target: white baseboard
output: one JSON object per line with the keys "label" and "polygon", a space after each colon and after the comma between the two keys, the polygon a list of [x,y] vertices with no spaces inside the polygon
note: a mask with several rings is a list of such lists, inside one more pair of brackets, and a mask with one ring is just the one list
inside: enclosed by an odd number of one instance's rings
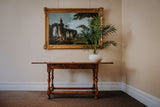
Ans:
{"label": "white baseboard", "polygon": [[[10,91],[8,90],[14,91],[18,90],[19,91],[46,91],[47,89],[47,87],[48,83],[46,82],[0,82],[0,88],[1,92],[3,90],[7,91],[6,90]],[[121,90],[121,82],[99,82],[98,85],[100,91],[113,90]],[[55,87],[91,87],[92,85],[92,83],[55,83]]]}
{"label": "white baseboard", "polygon": [[122,83],[121,88],[122,92],[123,91],[137,100],[149,107],[160,107],[160,99],[149,94],[142,91],[131,86],[127,85],[124,83]]}
{"label": "white baseboard", "polygon": [[[126,93],[139,101],[149,107],[160,107],[160,99],[153,96],[140,90],[133,87],[125,84],[126,83],[116,82],[99,82],[98,85],[100,91],[109,91],[116,90],[120,91],[120,90]],[[47,82],[0,82],[0,91],[46,91],[47,89]],[[60,87],[91,87],[92,85],[92,83],[55,83],[55,86]]]}
{"label": "white baseboard", "polygon": [[43,91],[47,89],[47,83],[45,82],[0,82],[0,90],[3,91]]}

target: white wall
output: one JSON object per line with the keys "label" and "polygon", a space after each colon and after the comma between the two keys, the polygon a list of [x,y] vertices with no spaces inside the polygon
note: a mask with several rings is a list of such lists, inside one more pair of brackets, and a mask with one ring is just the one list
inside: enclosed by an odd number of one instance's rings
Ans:
{"label": "white wall", "polygon": [[123,46],[123,59],[122,57],[123,63],[124,79],[123,79],[127,84],[132,86],[143,91],[159,98],[160,98],[160,80],[159,82],[160,76],[160,62],[159,64],[160,58],[160,41],[159,43],[160,37],[160,0],[122,0],[122,10],[123,38],[123,42],[122,40]]}
{"label": "white wall", "polygon": [[[1,0],[0,3],[0,82],[47,82],[47,78],[46,65],[32,65],[31,62],[36,61],[60,61],[64,62],[68,61],[72,62],[73,61],[88,61],[88,55],[92,52],[87,50],[78,49],[70,50],[72,49],[60,50],[44,50],[43,48],[45,35],[44,34],[44,14],[43,9],[44,7],[53,8],[95,8],[104,7],[105,11],[105,15],[106,23],[114,24],[117,28],[117,33],[113,36],[108,38],[114,40],[118,42],[118,47],[110,47],[106,48],[98,53],[104,58],[103,61],[113,61],[116,63],[113,65],[101,65],[99,75],[99,81],[104,82],[110,81],[115,82],[120,82],[121,80],[121,20],[121,0]],[[81,69],[80,72],[75,72],[75,70],[56,70],[55,75],[56,75],[55,80],[57,82],[92,82],[92,76],[90,71],[84,72]]]}

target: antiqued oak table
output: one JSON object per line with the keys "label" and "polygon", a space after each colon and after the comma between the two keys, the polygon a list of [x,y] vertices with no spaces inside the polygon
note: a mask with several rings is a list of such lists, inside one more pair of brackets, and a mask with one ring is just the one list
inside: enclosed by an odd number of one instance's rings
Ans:
{"label": "antiqued oak table", "polygon": [[[113,62],[32,62],[32,64],[45,64],[47,65],[48,79],[48,88],[47,92],[48,98],[49,99],[51,98],[51,94],[69,93],[94,93],[95,97],[96,100],[98,97],[98,68],[99,64],[113,64]],[[54,84],[53,79],[54,81],[54,69],[92,69],[93,71],[93,83],[92,87],[73,87],[75,88],[71,87],[55,87]],[[55,89],[68,89],[73,91],[56,91],[55,91]],[[77,89],[79,90],[84,89],[89,91],[74,91],[72,89],[76,90]]]}

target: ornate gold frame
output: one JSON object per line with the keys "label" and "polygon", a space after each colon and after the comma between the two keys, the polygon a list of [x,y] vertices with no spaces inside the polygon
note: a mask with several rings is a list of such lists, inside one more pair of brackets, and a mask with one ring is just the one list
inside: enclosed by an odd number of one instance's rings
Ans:
{"label": "ornate gold frame", "polygon": [[45,16],[45,40],[44,49],[49,49],[47,50],[52,49],[80,49],[84,47],[85,46],[87,45],[50,45],[49,42],[49,13],[98,13],[98,15],[103,15],[103,10],[102,6],[101,8],[46,8],[45,6],[44,10]]}

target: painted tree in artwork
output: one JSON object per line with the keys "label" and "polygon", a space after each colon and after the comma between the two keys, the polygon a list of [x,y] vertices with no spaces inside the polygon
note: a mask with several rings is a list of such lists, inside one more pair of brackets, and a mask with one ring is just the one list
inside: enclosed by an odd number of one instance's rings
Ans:
{"label": "painted tree in artwork", "polygon": [[80,20],[84,18],[91,18],[92,17],[93,19],[94,16],[98,16],[98,13],[76,13],[74,16],[74,20]]}

